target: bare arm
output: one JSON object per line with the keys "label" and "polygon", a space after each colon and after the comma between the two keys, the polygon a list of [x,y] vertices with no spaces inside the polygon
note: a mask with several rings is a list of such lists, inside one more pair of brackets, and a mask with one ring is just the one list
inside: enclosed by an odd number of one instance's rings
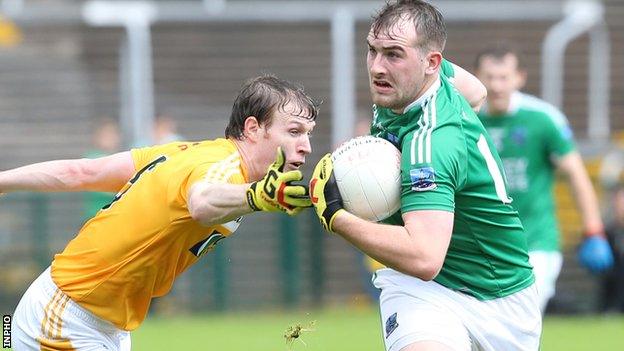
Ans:
{"label": "bare arm", "polygon": [[84,159],[58,160],[38,163],[0,172],[0,192],[27,191],[50,192],[75,191],[98,191],[117,192],[130,179],[135,172],[134,163],[129,151],[127,151],[96,159]]}
{"label": "bare arm", "polygon": [[558,168],[568,177],[570,185],[575,196],[574,197],[577,207],[581,214],[583,222],[583,226],[585,234],[602,234],[604,230],[603,224],[600,213],[597,197],[594,191],[592,184],[584,166],[583,162],[578,152],[571,152],[557,161]]}
{"label": "bare arm", "polygon": [[242,215],[253,212],[247,201],[246,192],[250,184],[210,183],[206,181],[198,181],[190,188],[188,196],[188,208],[192,218],[207,226],[224,223],[228,222]]}
{"label": "bare arm", "polygon": [[362,251],[381,263],[398,271],[426,280],[433,280],[441,270],[451,238],[454,214],[447,211],[427,210],[409,212],[403,215],[405,226],[388,225],[368,222],[357,217],[345,211],[338,213],[333,223],[333,230]]}
{"label": "bare arm", "polygon": [[473,75],[459,66],[452,63],[454,71],[454,77],[450,80],[458,90],[466,99],[473,108],[473,110],[478,111],[484,102],[487,96],[487,89],[478,78]]}

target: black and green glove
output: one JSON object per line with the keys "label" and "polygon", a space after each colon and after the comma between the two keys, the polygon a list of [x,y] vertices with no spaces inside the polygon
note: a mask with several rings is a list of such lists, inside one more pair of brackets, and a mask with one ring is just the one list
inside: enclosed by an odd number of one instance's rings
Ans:
{"label": "black and green glove", "polygon": [[285,155],[281,148],[278,148],[275,162],[269,166],[267,173],[263,178],[251,184],[246,193],[248,205],[255,211],[265,211],[274,212],[281,211],[291,215],[295,215],[302,211],[304,208],[312,206],[309,196],[308,188],[304,185],[292,183],[304,179],[300,170],[284,172],[285,160]]}
{"label": "black and green glove", "polygon": [[331,158],[331,154],[326,154],[318,163],[315,168],[310,183],[310,191],[312,203],[323,227],[327,230],[333,232],[333,222],[336,216],[340,211],[344,211],[343,206],[343,201],[338,188],[333,172],[333,164]]}

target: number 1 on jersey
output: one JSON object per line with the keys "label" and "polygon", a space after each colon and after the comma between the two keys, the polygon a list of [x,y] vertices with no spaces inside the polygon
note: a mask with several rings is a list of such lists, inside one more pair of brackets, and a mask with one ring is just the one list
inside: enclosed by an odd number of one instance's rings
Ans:
{"label": "number 1 on jersey", "polygon": [[477,143],[478,148],[481,154],[484,158],[486,162],[488,170],[494,182],[496,193],[499,198],[503,203],[508,204],[512,202],[512,198],[509,198],[505,187],[505,183],[503,177],[499,168],[491,152],[486,139],[483,134],[481,134]]}

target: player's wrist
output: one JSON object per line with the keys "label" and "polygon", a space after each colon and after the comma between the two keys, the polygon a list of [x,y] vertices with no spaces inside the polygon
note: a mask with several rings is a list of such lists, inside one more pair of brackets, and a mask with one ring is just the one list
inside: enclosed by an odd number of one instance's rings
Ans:
{"label": "player's wrist", "polygon": [[261,211],[261,207],[259,206],[257,202],[255,190],[257,185],[257,182],[255,182],[250,184],[249,188],[247,188],[246,193],[246,200],[248,205],[252,211]]}
{"label": "player's wrist", "polygon": [[583,234],[583,238],[587,239],[588,238],[597,237],[602,238],[606,238],[606,236],[604,232],[604,230],[585,230]]}

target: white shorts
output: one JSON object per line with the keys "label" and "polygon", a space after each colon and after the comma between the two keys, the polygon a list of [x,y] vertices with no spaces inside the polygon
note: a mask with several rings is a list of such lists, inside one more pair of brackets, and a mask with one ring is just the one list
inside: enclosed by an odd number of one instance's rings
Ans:
{"label": "white shorts", "polygon": [[381,289],[380,304],[382,323],[382,333],[387,351],[398,351],[411,344],[422,341],[432,341],[441,343],[457,351],[483,350],[488,351],[535,351],[539,349],[541,329],[541,316],[537,301],[537,292],[534,285],[506,297],[483,301],[462,293],[451,290],[433,281],[428,282],[398,272],[391,269],[382,269],[377,271],[373,279],[374,285]]}
{"label": "white shorts", "polygon": [[533,267],[533,271],[535,276],[535,283],[537,287],[539,299],[540,308],[543,313],[549,300],[554,296],[555,292],[556,282],[560,273],[562,265],[562,254],[557,251],[531,251],[529,254],[529,259],[530,263]]}
{"label": "white shorts", "polygon": [[33,282],[21,299],[15,311],[12,322],[12,334],[13,350],[17,351],[28,350],[75,350],[79,351],[94,350],[129,351],[131,347],[129,332],[119,329],[112,324],[97,317],[77,304],[59,290],[52,280],[50,274],[50,268],[48,268]]}

